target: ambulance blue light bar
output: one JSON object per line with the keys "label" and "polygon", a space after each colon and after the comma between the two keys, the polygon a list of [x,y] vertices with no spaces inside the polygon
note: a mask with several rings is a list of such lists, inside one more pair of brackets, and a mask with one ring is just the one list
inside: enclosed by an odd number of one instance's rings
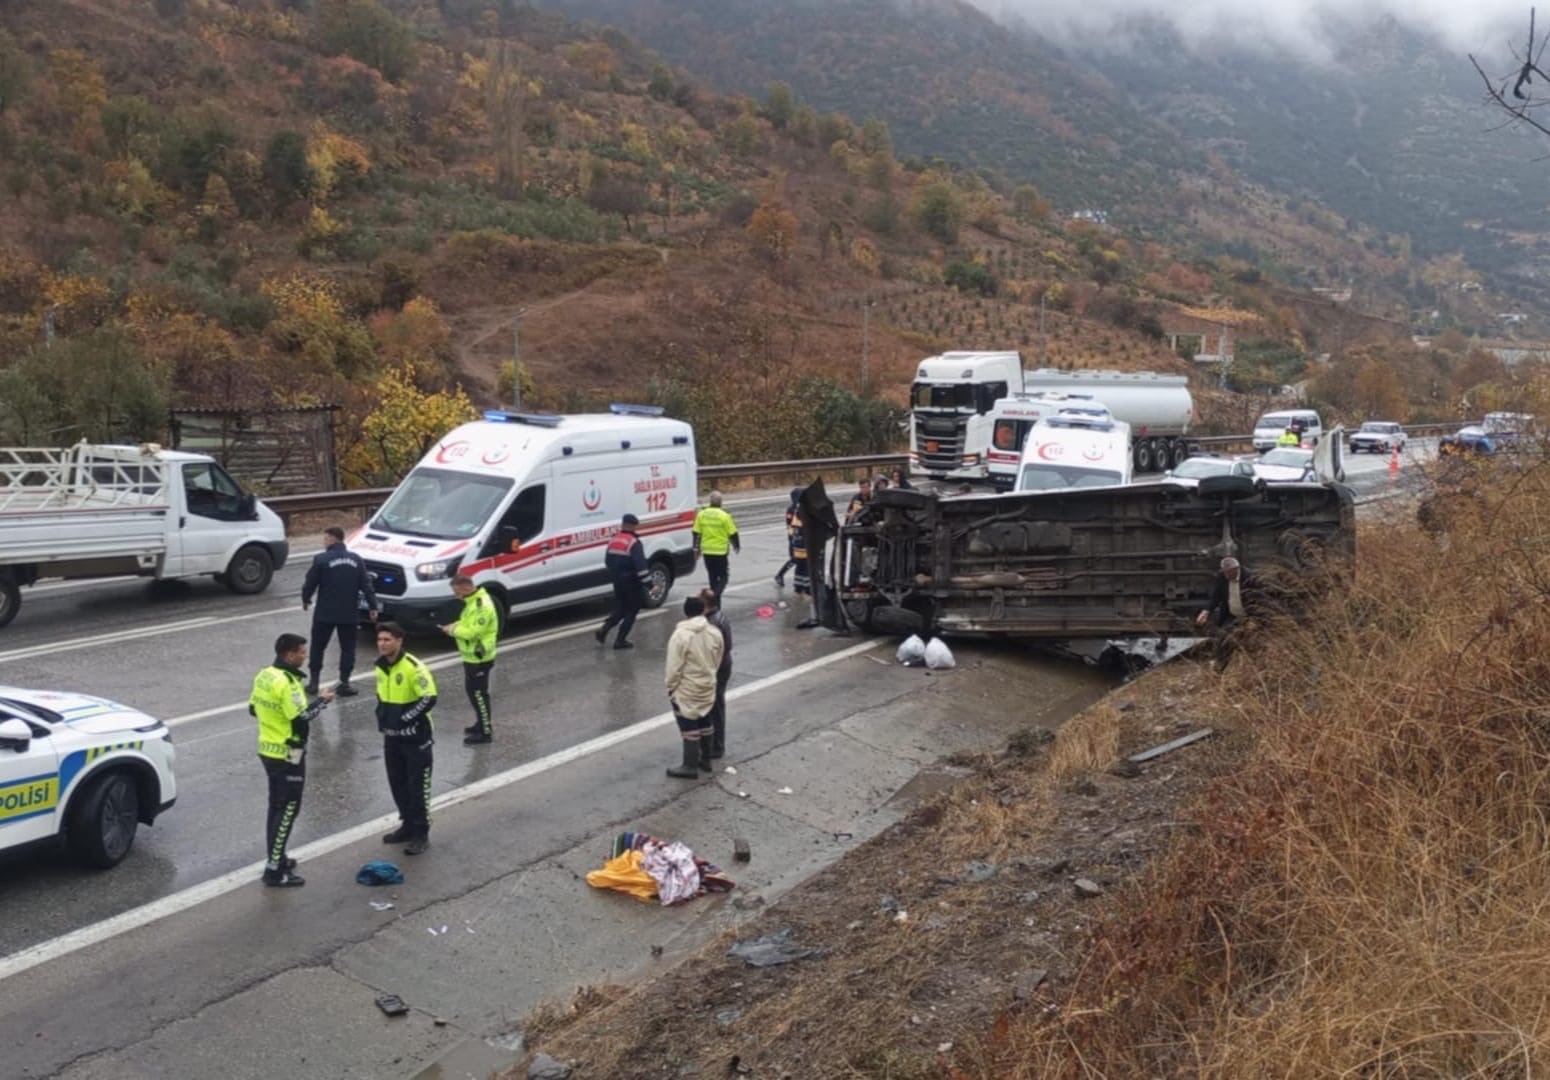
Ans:
{"label": "ambulance blue light bar", "polygon": [[499,410],[486,410],[483,415],[487,421],[505,423],[520,423],[543,427],[552,428],[559,427],[564,418],[554,414],[544,414],[522,413]]}
{"label": "ambulance blue light bar", "polygon": [[629,415],[653,417],[660,417],[664,415],[665,408],[658,406],[622,403],[612,403],[609,411],[616,415]]}

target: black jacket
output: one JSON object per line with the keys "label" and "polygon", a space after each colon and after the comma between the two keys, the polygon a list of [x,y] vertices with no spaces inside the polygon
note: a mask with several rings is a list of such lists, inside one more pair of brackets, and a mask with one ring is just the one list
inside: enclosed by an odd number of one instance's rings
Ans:
{"label": "black jacket", "polygon": [[650,572],[644,554],[643,545],[634,532],[629,529],[621,529],[608,544],[605,556],[605,566],[614,585],[628,585],[634,583],[644,586],[648,584]]}
{"label": "black jacket", "polygon": [[715,612],[707,614],[706,618],[712,625],[716,627],[723,637],[723,652],[722,659],[718,668],[718,675],[724,680],[729,676],[732,669],[733,641],[730,623],[723,609],[718,608]]}
{"label": "black jacket", "polygon": [[[1224,627],[1232,624],[1235,620],[1229,609],[1229,583],[1225,573],[1218,571],[1214,580],[1207,609],[1209,622],[1214,622]],[[1252,614],[1255,606],[1252,594],[1258,585],[1256,579],[1246,571],[1239,568],[1240,593],[1246,614]]]}
{"label": "black jacket", "polygon": [[306,576],[302,593],[303,606],[310,605],[316,594],[317,608],[313,616],[317,622],[353,624],[359,620],[359,600],[363,595],[369,610],[378,610],[377,598],[363,560],[339,541],[315,556]]}

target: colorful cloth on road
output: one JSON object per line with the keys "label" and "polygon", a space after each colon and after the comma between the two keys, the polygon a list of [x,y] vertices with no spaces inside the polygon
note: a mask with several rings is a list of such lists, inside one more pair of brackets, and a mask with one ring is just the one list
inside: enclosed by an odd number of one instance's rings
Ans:
{"label": "colorful cloth on road", "polygon": [[695,892],[679,901],[664,901],[664,903],[679,902],[707,892],[727,892],[735,888],[735,883],[716,865],[694,854],[685,846],[644,833],[636,832],[626,832],[616,835],[612,850],[614,856],[633,850],[645,852],[651,846],[662,848],[681,847],[688,853],[698,873],[698,885]]}
{"label": "colorful cloth on road", "polygon": [[588,885],[595,888],[619,891],[648,902],[656,898],[658,886],[656,880],[642,869],[643,853],[634,849],[622,851],[608,860],[601,869],[589,872],[586,877]]}
{"label": "colorful cloth on road", "polygon": [[358,884],[373,886],[402,884],[404,880],[402,873],[394,863],[383,861],[372,861],[362,866],[357,872],[356,879]]}
{"label": "colorful cloth on road", "polygon": [[666,844],[647,844],[642,850],[642,868],[656,881],[658,899],[664,907],[693,899],[699,893],[700,875],[692,851],[679,841]]}

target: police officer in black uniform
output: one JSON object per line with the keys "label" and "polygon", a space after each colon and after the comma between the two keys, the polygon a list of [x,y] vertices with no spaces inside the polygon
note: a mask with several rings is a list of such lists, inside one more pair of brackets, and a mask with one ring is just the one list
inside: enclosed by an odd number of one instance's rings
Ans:
{"label": "police officer in black uniform", "polygon": [[313,614],[308,693],[317,695],[325,650],[331,636],[337,635],[340,648],[340,681],[335,692],[343,698],[359,694],[350,682],[355,664],[361,597],[365,602],[371,619],[376,620],[378,604],[369,574],[361,558],[346,548],[342,528],[330,527],[324,531],[325,550],[315,556],[306,576],[302,593],[302,610],[309,610],[315,595],[318,607]]}
{"label": "police officer in black uniform", "polygon": [[604,564],[610,575],[614,591],[614,608],[594,637],[600,644],[604,643],[609,632],[617,625],[619,629],[614,648],[621,650],[634,648],[628,636],[644,603],[644,591],[649,579],[649,568],[645,559],[643,546],[635,531],[639,523],[635,514],[625,514],[621,520],[621,528],[607,546]]}

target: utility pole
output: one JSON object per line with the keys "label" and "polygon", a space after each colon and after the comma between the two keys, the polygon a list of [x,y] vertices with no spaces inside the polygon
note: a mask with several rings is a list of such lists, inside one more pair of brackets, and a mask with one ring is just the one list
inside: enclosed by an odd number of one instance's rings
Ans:
{"label": "utility pole", "polygon": [[863,339],[862,362],[862,393],[864,397],[868,394],[870,386],[869,341],[869,325],[872,302],[869,296],[864,296],[863,305]]}
{"label": "utility pole", "polygon": [[522,311],[518,308],[513,317],[513,389],[512,393],[513,401],[512,410],[516,412],[521,410],[521,365],[520,342],[520,323]]}
{"label": "utility pole", "polygon": [[1046,366],[1046,347],[1045,316],[1047,289],[1040,295],[1039,324],[1039,335],[1040,339],[1039,352],[1039,366],[1042,368]]}

